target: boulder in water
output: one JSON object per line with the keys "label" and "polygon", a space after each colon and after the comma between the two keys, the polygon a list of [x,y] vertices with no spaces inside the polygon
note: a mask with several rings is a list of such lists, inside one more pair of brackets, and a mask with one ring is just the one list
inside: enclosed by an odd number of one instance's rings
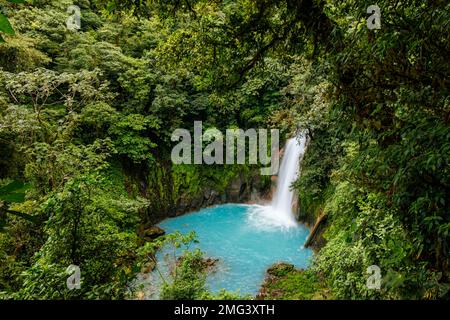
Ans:
{"label": "boulder in water", "polygon": [[[191,267],[192,267],[197,270],[201,271],[205,271],[208,273],[215,271],[215,269],[220,259],[212,258],[207,257],[209,258],[204,258],[200,260],[193,260],[192,263]],[[183,257],[178,257],[177,260],[177,264],[180,265],[183,260]]]}

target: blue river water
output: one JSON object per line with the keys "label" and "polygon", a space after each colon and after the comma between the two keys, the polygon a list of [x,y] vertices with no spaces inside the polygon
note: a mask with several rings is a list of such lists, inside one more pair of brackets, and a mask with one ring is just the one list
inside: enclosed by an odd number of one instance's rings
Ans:
{"label": "blue river water", "polygon": [[168,233],[179,231],[184,234],[195,230],[199,241],[196,245],[204,252],[207,257],[219,259],[215,272],[211,273],[207,279],[207,284],[210,290],[217,293],[221,288],[234,292],[238,291],[242,294],[256,294],[264,280],[266,269],[273,264],[281,261],[293,264],[300,268],[307,268],[309,264],[312,254],[311,250],[303,247],[309,230],[301,224],[290,228],[282,228],[261,223],[264,217],[254,216],[255,209],[261,206],[231,204],[226,204],[205,209],[178,217],[166,219],[158,225]]}

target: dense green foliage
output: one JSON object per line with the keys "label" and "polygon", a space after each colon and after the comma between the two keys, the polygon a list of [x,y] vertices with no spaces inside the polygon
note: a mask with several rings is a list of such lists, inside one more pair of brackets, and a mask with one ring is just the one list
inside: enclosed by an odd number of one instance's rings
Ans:
{"label": "dense green foliage", "polygon": [[[235,178],[247,181],[254,171],[249,166],[173,166],[170,161],[171,135],[175,128],[192,128],[194,121],[203,120],[205,128],[280,128],[284,139],[299,128],[308,130],[310,141],[297,184],[303,218],[328,215],[325,235],[326,245],[317,252],[312,271],[293,273],[275,284],[278,294],[286,288],[286,298],[314,298],[313,290],[326,287],[331,297],[351,299],[380,298],[440,299],[449,297],[450,218],[449,38],[450,5],[445,1],[377,1],[383,13],[381,30],[368,30],[366,10],[372,1],[340,0],[182,1],[48,0],[0,1],[0,46],[0,261],[0,293],[3,298],[42,299],[96,298],[115,299],[128,297],[127,285],[142,265],[138,253],[145,248],[142,229],[177,210],[181,202],[194,201],[207,188],[223,193]],[[204,274],[191,266],[202,255],[186,252],[175,285],[165,287],[165,298],[208,298],[203,281]],[[82,290],[68,291],[65,270],[70,263],[82,266]],[[383,272],[382,290],[368,290],[366,268],[377,264]],[[81,8],[81,30],[71,31],[66,28],[67,8],[74,3]],[[226,292],[221,298],[234,298]]]}
{"label": "dense green foliage", "polygon": [[[161,299],[170,300],[195,300],[201,298],[206,292],[205,286],[206,276],[203,264],[203,254],[198,248],[194,250],[189,250],[190,245],[194,242],[196,242],[195,233],[184,235],[178,233],[174,233],[157,239],[151,243],[147,243],[141,250],[148,258],[149,262],[153,262],[158,274],[161,278],[162,282],[161,291]],[[161,271],[155,257],[156,251],[163,247],[166,253],[164,257],[164,262],[167,272]]]}

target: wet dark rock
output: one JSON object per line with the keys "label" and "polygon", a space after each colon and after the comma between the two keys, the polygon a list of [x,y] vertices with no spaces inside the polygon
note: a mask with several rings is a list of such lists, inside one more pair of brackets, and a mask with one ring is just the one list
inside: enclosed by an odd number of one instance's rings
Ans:
{"label": "wet dark rock", "polygon": [[204,258],[203,264],[205,268],[209,270],[215,267],[219,261],[219,259],[210,258],[206,258],[205,260]]}
{"label": "wet dark rock", "polygon": [[241,198],[242,193],[243,195],[242,186],[243,184],[240,178],[238,178],[233,180],[227,188],[226,190],[227,200],[229,202],[233,202],[238,203]]}
{"label": "wet dark rock", "polygon": [[151,241],[161,236],[165,235],[165,231],[161,228],[157,226],[152,226],[144,230],[144,239]]}
{"label": "wet dark rock", "polygon": [[233,178],[224,191],[219,191],[210,186],[206,187],[196,195],[185,193],[181,194],[174,205],[172,211],[167,213],[167,216],[173,217],[182,215],[186,213],[196,211],[206,207],[226,203],[244,203],[252,200],[257,201],[258,199],[265,198],[269,192],[270,184],[269,186],[264,182],[260,176],[259,171],[255,171],[255,174],[248,177],[244,176],[240,176]]}

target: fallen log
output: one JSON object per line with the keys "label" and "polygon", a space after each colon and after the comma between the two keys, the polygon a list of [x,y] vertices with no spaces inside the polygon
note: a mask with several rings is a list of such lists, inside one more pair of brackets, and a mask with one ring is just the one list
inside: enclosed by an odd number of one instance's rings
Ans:
{"label": "fallen log", "polygon": [[306,241],[304,246],[307,247],[311,246],[311,245],[320,233],[319,231],[326,221],[328,216],[325,214],[321,214],[318,218],[311,231]]}

